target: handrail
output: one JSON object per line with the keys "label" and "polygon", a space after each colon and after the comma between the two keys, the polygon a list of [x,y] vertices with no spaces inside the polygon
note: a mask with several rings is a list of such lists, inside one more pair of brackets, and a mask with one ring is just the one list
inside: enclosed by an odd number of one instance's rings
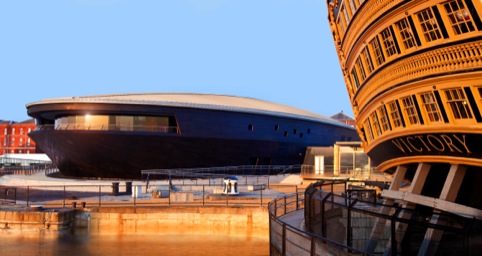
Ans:
{"label": "handrail", "polygon": [[176,126],[158,126],[136,125],[120,125],[114,124],[104,125],[87,125],[89,126],[84,125],[70,126],[69,124],[63,125],[58,125],[49,124],[45,125],[38,125],[35,131],[52,130],[72,130],[79,131],[77,130],[94,131],[118,131],[122,132],[129,131],[155,132],[167,133],[180,134],[180,129]]}

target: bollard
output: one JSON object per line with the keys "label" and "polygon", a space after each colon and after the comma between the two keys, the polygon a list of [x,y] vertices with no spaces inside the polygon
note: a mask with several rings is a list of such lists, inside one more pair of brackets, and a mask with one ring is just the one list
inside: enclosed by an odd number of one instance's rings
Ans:
{"label": "bollard", "polygon": [[126,182],[126,193],[127,195],[131,195],[132,193],[132,183],[131,181],[129,182],[126,181],[125,184]]}
{"label": "bollard", "polygon": [[112,182],[112,191],[111,195],[116,196],[119,194],[119,182]]}
{"label": "bollard", "polygon": [[72,208],[76,208],[76,202],[74,202],[76,201],[72,202]]}

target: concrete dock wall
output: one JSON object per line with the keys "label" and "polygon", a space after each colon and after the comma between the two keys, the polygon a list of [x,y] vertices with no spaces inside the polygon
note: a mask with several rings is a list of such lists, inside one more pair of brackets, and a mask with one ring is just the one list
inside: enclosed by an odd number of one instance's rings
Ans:
{"label": "concrete dock wall", "polygon": [[14,209],[12,210],[4,210],[0,211],[0,229],[4,232],[17,232],[42,231],[50,231],[55,233],[61,231],[68,229],[72,226],[75,216],[75,211],[70,209],[52,210],[30,211],[32,210],[18,210]]}
{"label": "concrete dock wall", "polygon": [[154,233],[158,232],[178,234],[221,235],[252,237],[268,238],[269,232],[269,223],[268,210],[263,207],[168,207],[164,208],[104,208],[92,209],[89,211],[77,211],[75,224],[76,228],[87,228],[91,234],[97,233],[100,234],[120,233],[124,234],[131,233]]}

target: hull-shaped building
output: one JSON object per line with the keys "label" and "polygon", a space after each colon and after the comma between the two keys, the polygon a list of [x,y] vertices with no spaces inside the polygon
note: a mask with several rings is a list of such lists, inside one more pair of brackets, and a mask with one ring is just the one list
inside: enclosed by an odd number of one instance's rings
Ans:
{"label": "hull-shaped building", "polygon": [[38,128],[30,134],[41,150],[45,152],[64,175],[82,177],[141,178],[141,171],[148,169],[167,169],[213,167],[244,165],[289,165],[302,164],[307,146],[329,146],[338,141],[358,140],[358,136],[354,128],[329,118],[289,106],[248,98],[221,95],[157,93],[159,94],[128,94],[62,98],[45,100],[27,105],[28,114],[36,119]]}
{"label": "hull-shaped building", "polygon": [[[478,0],[365,0],[327,0],[329,21],[347,89],[354,111],[358,132],[362,140],[365,151],[376,164],[378,170],[394,175],[390,189],[382,192],[388,203],[400,203],[403,207],[428,212],[453,214],[470,218],[482,219],[482,90],[482,2]],[[448,237],[427,228],[418,245],[397,250],[406,254],[432,255],[437,253],[437,245],[429,252],[427,244],[442,244]],[[443,222],[434,218],[428,222],[435,224]],[[409,187],[402,188],[403,183],[408,181]],[[373,248],[367,248],[370,253]],[[403,236],[403,229],[399,235]]]}

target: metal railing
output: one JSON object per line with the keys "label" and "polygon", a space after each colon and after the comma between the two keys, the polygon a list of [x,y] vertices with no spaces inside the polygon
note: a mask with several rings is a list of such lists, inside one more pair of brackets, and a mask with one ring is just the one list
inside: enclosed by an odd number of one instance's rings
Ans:
{"label": "metal railing", "polygon": [[448,213],[439,212],[423,207],[408,207],[397,204],[384,204],[383,200],[376,201],[376,191],[349,189],[343,194],[336,194],[326,188],[332,187],[335,183],[328,181],[323,181],[309,185],[305,192],[305,226],[307,230],[320,236],[324,239],[346,246],[346,252],[360,252],[371,255],[385,254],[396,255],[411,255],[433,253],[444,255],[470,255],[478,252],[476,240],[481,238],[481,228],[482,223],[474,218],[467,218]]}
{"label": "metal railing", "polygon": [[159,126],[137,125],[122,125],[114,124],[96,125],[70,124],[54,125],[48,124],[50,125],[38,125],[36,129],[40,131],[45,130],[76,130],[99,131],[132,131],[153,132],[170,133],[179,134],[180,132],[179,127],[173,126]]}
{"label": "metal railing", "polygon": [[[125,182],[125,185],[115,181],[110,185],[102,184],[96,185],[92,184],[80,185],[17,186],[13,187],[0,186],[0,203],[27,206],[40,205],[45,208],[76,207],[80,205],[84,207],[113,207],[117,206],[128,207],[137,207],[182,206],[198,206],[215,205],[232,206],[236,205],[257,206],[264,206],[274,198],[287,193],[297,192],[297,185],[283,185],[267,184],[267,177],[250,177],[240,180],[238,187],[239,195],[223,194],[223,188],[224,182],[220,179],[200,179],[175,182],[170,185],[165,183],[148,185],[140,182]],[[262,184],[265,186],[256,186],[252,184]]]}
{"label": "metal railing", "polygon": [[326,239],[321,236],[304,229],[303,220],[294,221],[290,221],[290,218],[295,218],[303,217],[303,213],[305,196],[305,192],[298,192],[296,193],[277,198],[269,203],[268,208],[270,217],[270,255],[359,255],[364,255],[364,252],[352,249],[345,245]]}

